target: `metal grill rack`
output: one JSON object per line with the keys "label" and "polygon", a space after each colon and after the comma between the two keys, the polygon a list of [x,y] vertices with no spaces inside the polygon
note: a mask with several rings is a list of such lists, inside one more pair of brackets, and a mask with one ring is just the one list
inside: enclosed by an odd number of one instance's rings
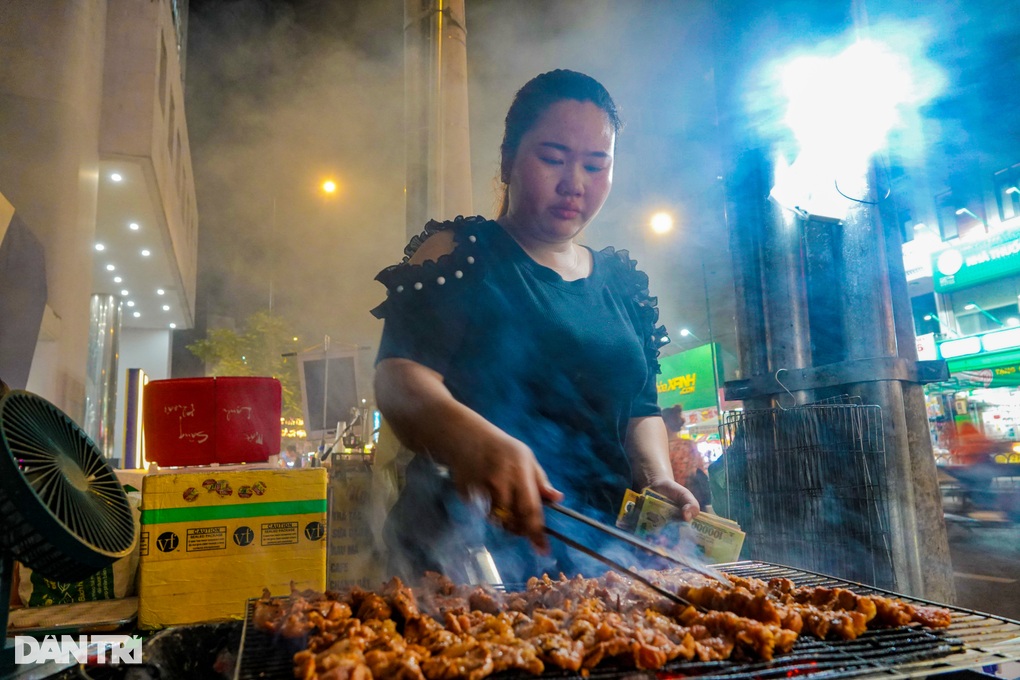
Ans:
{"label": "metal grill rack", "polygon": [[723,438],[728,444],[723,460],[726,478],[728,514],[747,532],[744,554],[753,559],[796,565],[856,581],[888,586],[893,584],[886,489],[882,482],[886,465],[881,408],[862,404],[858,398],[842,397],[804,406],[727,413]]}
{"label": "metal grill rack", "polygon": [[[595,669],[586,677],[597,680],[631,680],[637,678],[670,680],[696,676],[700,680],[777,680],[797,675],[811,675],[812,679],[877,677],[893,679],[927,676],[1020,660],[1020,622],[949,606],[953,622],[947,631],[933,631],[912,627],[870,631],[853,641],[821,641],[805,636],[799,638],[790,654],[780,656],[770,662],[745,663],[730,661],[699,663],[674,663],[657,672],[604,668]],[[292,653],[268,635],[256,629],[253,623],[254,603],[249,602],[241,642],[235,680],[288,680],[293,677]],[[762,562],[740,562],[718,566],[728,573],[767,580],[776,577],[789,578],[799,586],[845,587],[859,593],[899,597],[909,602],[933,604],[879,589],[815,573]],[[540,677],[545,680],[581,679],[581,674],[551,670]],[[505,680],[524,680],[535,677],[521,673],[505,673],[493,677]]]}

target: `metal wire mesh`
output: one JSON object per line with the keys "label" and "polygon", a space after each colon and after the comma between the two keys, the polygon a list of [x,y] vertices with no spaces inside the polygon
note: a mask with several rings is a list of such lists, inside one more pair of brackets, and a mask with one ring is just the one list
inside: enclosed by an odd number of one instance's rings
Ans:
{"label": "metal wire mesh", "polygon": [[882,587],[892,587],[893,581],[884,470],[886,463],[880,407],[861,404],[859,399],[844,396],[801,407],[754,410],[726,414],[724,438],[728,445],[724,458],[728,511],[746,532],[745,551],[750,558],[792,565]]}

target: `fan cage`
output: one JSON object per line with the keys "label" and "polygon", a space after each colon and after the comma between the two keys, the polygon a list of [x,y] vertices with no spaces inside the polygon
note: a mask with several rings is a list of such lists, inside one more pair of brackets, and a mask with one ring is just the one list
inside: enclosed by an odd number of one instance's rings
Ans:
{"label": "fan cage", "polygon": [[109,465],[95,444],[68,416],[44,399],[25,391],[12,391],[0,399],[0,508],[7,520],[0,530],[0,542],[15,557],[27,566],[57,580],[68,582],[78,581],[129,554],[135,545],[136,534],[133,516],[127,497]]}

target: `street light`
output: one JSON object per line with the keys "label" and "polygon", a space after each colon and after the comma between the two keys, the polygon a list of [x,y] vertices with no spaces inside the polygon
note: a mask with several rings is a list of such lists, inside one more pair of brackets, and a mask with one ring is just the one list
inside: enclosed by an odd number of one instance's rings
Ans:
{"label": "street light", "polygon": [[650,224],[652,230],[658,234],[663,234],[667,233],[673,229],[674,223],[672,216],[665,212],[657,212],[651,217]]}

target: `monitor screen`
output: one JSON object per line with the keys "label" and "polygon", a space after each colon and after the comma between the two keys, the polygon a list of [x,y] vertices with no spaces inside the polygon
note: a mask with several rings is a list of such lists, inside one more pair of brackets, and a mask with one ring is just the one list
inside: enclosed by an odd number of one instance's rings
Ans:
{"label": "monitor screen", "polygon": [[356,355],[330,352],[326,357],[321,351],[299,355],[303,413],[307,438],[335,437],[337,424],[341,422],[350,423],[354,416],[351,411],[359,405],[356,374]]}

